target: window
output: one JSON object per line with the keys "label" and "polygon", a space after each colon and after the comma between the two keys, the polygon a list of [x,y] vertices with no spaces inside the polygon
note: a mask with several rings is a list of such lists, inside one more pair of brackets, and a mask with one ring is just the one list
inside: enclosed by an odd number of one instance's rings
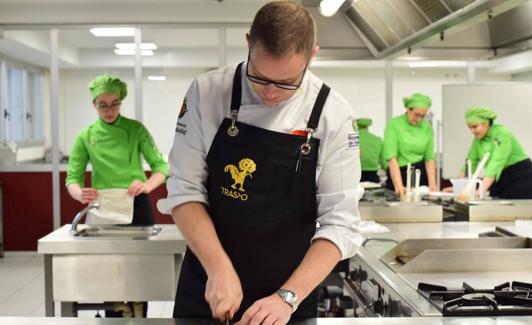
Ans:
{"label": "window", "polygon": [[25,137],[27,142],[36,141],[44,141],[43,118],[43,76],[41,72],[31,71],[28,74],[28,102],[26,114],[26,126],[25,128],[26,132]]}
{"label": "window", "polygon": [[19,143],[24,142],[24,119],[23,96],[23,90],[24,86],[23,81],[23,70],[17,66],[7,65],[7,108],[4,115],[6,119],[7,133],[6,141]]}
{"label": "window", "polygon": [[18,145],[33,144],[44,141],[43,100],[43,73],[38,69],[7,61],[1,62],[2,69],[0,69],[0,97],[2,105],[1,114],[2,116],[0,128],[1,132],[0,141],[4,143],[14,143]]}

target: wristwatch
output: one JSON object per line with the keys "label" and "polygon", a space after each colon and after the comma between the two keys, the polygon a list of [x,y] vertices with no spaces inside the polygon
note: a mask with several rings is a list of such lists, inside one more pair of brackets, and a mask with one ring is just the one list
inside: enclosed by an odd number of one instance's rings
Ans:
{"label": "wristwatch", "polygon": [[282,300],[286,303],[292,308],[292,312],[296,312],[298,305],[298,301],[297,294],[294,292],[290,290],[281,288],[276,291],[276,294],[280,296]]}

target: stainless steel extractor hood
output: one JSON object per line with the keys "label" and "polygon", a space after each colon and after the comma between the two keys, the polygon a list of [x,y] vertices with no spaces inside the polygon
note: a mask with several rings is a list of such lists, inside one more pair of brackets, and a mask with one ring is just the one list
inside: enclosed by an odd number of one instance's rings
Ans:
{"label": "stainless steel extractor hood", "polygon": [[421,46],[435,37],[444,37],[444,33],[452,33],[455,28],[466,28],[482,21],[490,19],[499,14],[526,2],[526,0],[355,0],[344,5],[344,15],[372,53],[377,58],[383,58],[415,46]]}
{"label": "stainless steel extractor hood", "polygon": [[[503,13],[515,8],[511,11],[520,11],[518,7],[529,0],[346,0],[336,16],[345,20],[353,33],[353,40],[365,46],[373,58],[379,59],[399,54],[434,44],[438,41],[452,37],[460,32],[469,32],[474,38],[475,32],[470,31],[472,26],[485,30],[485,36],[488,32],[493,35],[487,38],[472,40],[471,44],[475,44],[472,48],[478,47],[488,51],[497,48],[499,44],[505,43],[506,37],[504,32],[499,32],[494,29],[502,30],[496,18]],[[318,6],[319,0],[301,0],[303,4],[309,7]],[[328,29],[327,20],[317,19],[319,29]],[[515,13],[509,16],[522,18],[523,13]],[[334,39],[328,38],[327,43],[334,43]],[[486,58],[485,53],[478,57]]]}

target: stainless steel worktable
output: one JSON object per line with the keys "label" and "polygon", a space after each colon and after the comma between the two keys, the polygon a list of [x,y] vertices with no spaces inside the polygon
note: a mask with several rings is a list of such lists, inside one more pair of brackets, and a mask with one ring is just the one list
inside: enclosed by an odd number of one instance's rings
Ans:
{"label": "stainless steel worktable", "polygon": [[[437,317],[411,318],[330,318],[312,319],[304,321],[294,321],[289,324],[296,325],[458,325],[462,324],[489,325],[527,325],[532,324],[532,317],[525,316],[523,317],[500,317],[496,318],[478,317],[456,318],[441,318]],[[15,324],[20,325],[219,325],[223,323],[213,321],[171,319],[115,319],[65,318],[19,318],[9,317],[7,318],[0,318],[0,325],[11,325]]]}
{"label": "stainless steel worktable", "polygon": [[[54,301],[61,302],[61,313],[64,317],[73,315],[73,302],[83,302],[94,303],[106,301],[136,301],[173,300],[182,256],[186,248],[186,243],[175,225],[157,225],[163,229],[155,236],[142,238],[128,237],[75,237],[70,234],[70,225],[65,225],[37,241],[38,243],[38,252],[44,255],[45,285],[45,316],[55,316]],[[86,226],[80,224],[80,229]],[[144,280],[150,277],[150,281]]]}
{"label": "stainless steel worktable", "polygon": [[[526,235],[530,228],[522,221],[510,222],[456,222],[434,223],[398,224],[384,224],[391,231],[382,233],[365,233],[366,241],[364,246],[360,248],[358,254],[351,260],[352,268],[362,267],[364,271],[373,273],[367,278],[374,282],[378,282],[379,286],[386,287],[388,292],[396,299],[403,301],[419,316],[431,316],[438,317],[442,314],[426,299],[419,294],[416,289],[419,282],[424,282],[442,285],[452,288],[461,288],[463,281],[483,289],[485,283],[491,284],[485,288],[492,288],[494,281],[496,286],[507,281],[520,281],[529,282],[530,274],[524,271],[514,272],[507,270],[495,272],[488,272],[484,269],[476,269],[470,272],[460,271],[453,272],[447,271],[443,268],[433,271],[400,272],[393,269],[379,258],[395,247],[397,243],[389,241],[382,241],[382,239],[393,239],[400,243],[405,240],[428,239],[439,239],[478,238],[480,233],[490,232],[499,227],[520,235]],[[488,258],[482,261],[498,264],[499,269],[505,265]],[[470,260],[466,260],[472,263],[465,263],[459,260],[460,265],[476,265]],[[437,262],[446,264],[448,260],[442,260]],[[377,239],[372,241],[367,239]]]}
{"label": "stainless steel worktable", "polygon": [[[54,316],[54,301],[63,302],[130,301],[172,300],[176,287],[176,278],[183,253],[186,247],[185,241],[175,225],[160,225],[162,231],[156,236],[141,239],[137,238],[89,237],[72,237],[69,232],[70,225],[66,225],[39,240],[38,249],[39,253],[44,254],[45,274],[45,304],[47,316]],[[384,224],[391,231],[377,234],[365,233],[365,237],[379,237],[392,238],[400,241],[411,238],[466,238],[477,237],[478,233],[492,230],[497,226],[513,231],[521,229],[516,222],[451,222],[449,223],[434,223]],[[379,242],[367,246],[377,258],[396,244]],[[148,274],[140,272],[143,270],[155,276],[156,281],[150,281],[149,287],[141,286],[147,281],[138,281]],[[62,305],[62,315],[67,316],[71,314],[68,303]],[[128,265],[128,269],[136,270],[133,275],[128,275],[124,265]],[[135,285],[128,285],[129,281],[134,281]]]}

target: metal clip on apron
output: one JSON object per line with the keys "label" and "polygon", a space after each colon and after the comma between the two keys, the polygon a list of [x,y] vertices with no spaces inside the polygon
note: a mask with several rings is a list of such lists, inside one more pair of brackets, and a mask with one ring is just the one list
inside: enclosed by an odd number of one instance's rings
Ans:
{"label": "metal clip on apron", "polygon": [[[315,103],[307,127],[307,137],[276,132],[238,122],[238,115],[241,103],[242,67],[242,62],[237,67],[234,79],[231,106],[231,119],[223,119],[206,158],[208,170],[207,186],[209,202],[208,210],[223,248],[230,258],[242,284],[244,298],[236,315],[236,321],[257,300],[269,296],[282,286],[301,262],[309,247],[316,228],[316,169],[319,145],[319,140],[312,137],[330,89],[323,84]],[[187,250],[181,269],[174,310],[174,317],[211,318],[211,311],[204,297],[207,277],[200,263],[191,250]],[[300,305],[292,318],[317,317],[317,292],[313,291]]]}

